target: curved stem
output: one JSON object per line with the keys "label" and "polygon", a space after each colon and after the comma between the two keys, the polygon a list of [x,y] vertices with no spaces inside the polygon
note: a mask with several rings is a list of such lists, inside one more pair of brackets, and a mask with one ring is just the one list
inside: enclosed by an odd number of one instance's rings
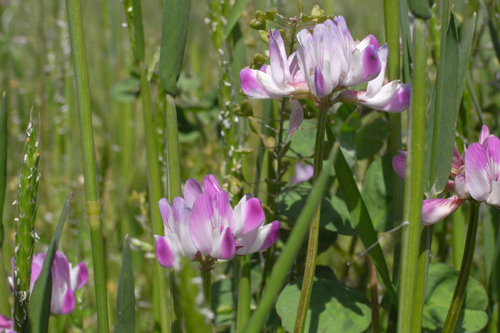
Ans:
{"label": "curved stem", "polygon": [[473,259],[478,226],[479,204],[472,201],[470,205],[469,221],[463,258],[457,283],[451,303],[443,329],[443,333],[449,333],[453,332],[456,324],[465,295],[466,288],[469,277]]}
{"label": "curved stem", "polygon": [[[306,257],[306,262],[304,275],[294,328],[295,333],[304,331],[305,323],[311,295],[315,270],[317,250],[318,245],[319,225],[320,212],[321,208],[321,203],[319,203],[318,207],[313,217],[309,232],[309,236]],[[324,153],[324,140],[326,124],[326,117],[327,109],[322,107],[319,110],[319,115],[316,136],[314,159],[314,169],[313,180],[315,183],[322,169]]]}

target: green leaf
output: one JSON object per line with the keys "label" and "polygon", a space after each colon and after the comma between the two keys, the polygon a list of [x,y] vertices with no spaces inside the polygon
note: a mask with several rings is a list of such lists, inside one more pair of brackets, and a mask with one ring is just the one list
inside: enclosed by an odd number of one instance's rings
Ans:
{"label": "green leaf", "polygon": [[52,288],[52,279],[51,270],[53,262],[57,249],[58,244],[69,209],[69,207],[73,193],[71,191],[65,203],[55,230],[52,236],[40,274],[34,285],[29,304],[27,317],[22,329],[22,333],[43,333],[48,332],[48,327],[50,315]]}
{"label": "green leaf", "polygon": [[[337,197],[327,192],[322,198],[320,220],[320,227],[333,232],[337,232],[344,235],[354,235],[356,232],[353,226],[349,212],[344,201]],[[308,196],[313,186],[308,182],[303,182],[297,184],[289,185],[283,188],[278,197],[278,211],[283,215],[295,222],[306,202]]]}
{"label": "green leaf", "polygon": [[160,56],[160,77],[162,85],[168,94],[174,97],[177,95],[177,81],[181,71],[188,29],[190,6],[190,0],[165,0],[164,5],[162,24],[162,36]]}
{"label": "green leaf", "polygon": [[432,17],[432,13],[431,9],[432,3],[430,0],[408,0],[408,5],[412,12],[415,16],[425,20],[429,19]]}
{"label": "green leaf", "polygon": [[460,50],[456,28],[454,15],[452,14],[446,34],[443,31],[441,39],[445,39],[444,46],[441,50],[440,61],[437,80],[435,84],[430,106],[427,116],[427,124],[425,148],[424,191],[431,195],[441,192],[445,188],[451,168],[455,138],[455,133],[458,111],[458,105],[457,101],[458,95],[459,79],[458,75],[459,71],[459,56]]}
{"label": "green leaf", "polygon": [[496,29],[495,24],[494,24],[489,11],[482,0],[479,0],[480,5],[482,10],[484,14],[488,19],[488,28],[490,33],[490,37],[492,41],[493,47],[497,58],[500,62],[500,43],[497,30]]}
{"label": "green leaf", "polygon": [[380,231],[387,231],[393,228],[393,207],[394,203],[393,192],[393,175],[394,171],[392,167],[392,157],[389,153],[374,161],[369,167],[364,179],[363,186],[362,195],[374,225],[375,230]]}
{"label": "green leaf", "polygon": [[[397,304],[398,297],[394,287],[391,281],[387,265],[381,247],[377,244],[378,240],[376,232],[366,206],[352,174],[348,164],[342,152],[340,151],[335,161],[334,166],[340,189],[348,209],[352,217],[352,221],[359,236],[362,241],[365,248],[371,248],[368,252],[374,263],[391,298],[391,303]],[[334,145],[334,137],[330,127],[328,125],[326,129],[330,146]]]}
{"label": "green leaf", "polygon": [[232,279],[224,279],[213,284],[212,285],[212,310],[216,316],[214,321],[214,325],[216,325],[218,330],[222,328],[229,328],[231,324],[235,319],[235,308],[233,291],[235,287]]}
{"label": "green leaf", "polygon": [[[311,156],[314,150],[316,133],[315,129],[298,129],[293,135],[291,139],[292,143],[291,146],[291,150],[294,151],[300,155],[306,157]],[[308,121],[304,121],[300,127],[310,127],[314,126],[315,122]]]}
{"label": "green leaf", "polygon": [[[312,290],[309,308],[306,319],[305,332],[354,333],[365,331],[369,327],[371,319],[371,309],[369,301],[364,294],[356,290],[331,280],[327,279],[315,278]],[[276,305],[276,311],[281,318],[283,327],[289,332],[293,331],[302,283],[301,279],[286,286],[279,296]]]}
{"label": "green leaf", "polygon": [[224,38],[227,39],[230,35],[233,29],[237,23],[241,16],[247,4],[248,0],[236,0],[236,1],[232,7],[225,27],[224,30]]}
{"label": "green leaf", "polygon": [[144,38],[142,18],[141,1],[139,0],[133,0],[133,15],[134,23],[135,45],[136,54],[137,61],[141,62],[145,60],[145,53]]}
{"label": "green leaf", "polygon": [[459,62],[458,75],[458,85],[457,90],[458,94],[457,99],[457,109],[459,108],[466,81],[468,66],[470,60],[472,41],[474,35],[476,19],[476,14],[474,13],[464,38],[460,46]]}
{"label": "green leaf", "polygon": [[[437,263],[431,263],[429,267],[424,308],[424,316],[422,324],[424,328],[423,332],[432,332],[441,331],[444,324],[458,278],[459,272],[455,269],[445,264]],[[485,311],[488,305],[488,298],[486,292],[479,282],[471,276],[467,284],[465,299],[462,308],[456,327],[458,331],[465,333],[470,332],[479,332],[488,322],[488,316]]]}
{"label": "green leaf", "polygon": [[356,153],[357,159],[362,159],[371,158],[381,150],[384,144],[388,134],[389,129],[388,124],[383,118],[380,117],[364,126],[359,129],[356,138]]}
{"label": "green leaf", "polygon": [[3,216],[3,210],[5,198],[5,194],[7,178],[7,141],[8,137],[7,128],[7,104],[5,96],[5,93],[3,93],[2,100],[0,108],[0,250],[2,246],[4,239]]}
{"label": "green leaf", "polygon": [[128,238],[128,234],[125,238],[122,263],[117,293],[116,310],[117,315],[116,316],[115,331],[124,333],[135,332],[135,305],[134,282],[132,259],[129,236]]}
{"label": "green leaf", "polygon": [[120,81],[112,85],[111,90],[111,96],[115,101],[124,103],[128,103],[136,100],[139,94],[140,88],[140,79],[133,77],[131,77]]}

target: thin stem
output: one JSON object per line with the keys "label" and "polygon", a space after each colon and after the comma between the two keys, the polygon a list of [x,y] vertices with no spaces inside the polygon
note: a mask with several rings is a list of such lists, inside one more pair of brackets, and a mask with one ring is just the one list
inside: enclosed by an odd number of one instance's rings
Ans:
{"label": "thin stem", "polygon": [[427,49],[425,33],[425,23],[419,19],[415,19],[414,37],[415,45],[415,53],[413,85],[413,99],[410,118],[409,151],[407,156],[406,173],[407,184],[405,189],[404,212],[404,220],[409,222],[409,228],[403,228],[403,245],[401,269],[402,274],[400,300],[397,326],[399,332],[421,331],[421,327],[412,327],[412,319],[414,314],[413,307],[422,305],[415,303],[415,290],[418,261],[418,256],[420,248],[421,220],[421,215],[423,184],[424,150],[425,137],[426,93],[427,84],[426,77],[426,69]]}
{"label": "thin stem", "polygon": [[86,210],[88,217],[90,226],[92,249],[94,272],[94,276],[97,310],[98,330],[102,333],[107,333],[109,330],[106,281],[105,260],[101,228],[100,214],[101,210],[98,192],[94,142],[93,135],[89,85],[82,17],[80,0],[66,0],[71,40],[71,44],[73,56],[78,105],[82,146],[85,195],[86,203]]}
{"label": "thin stem", "polygon": [[372,260],[371,260],[369,256],[367,258],[369,263],[370,275],[370,289],[372,309],[372,333],[380,333],[380,318],[378,298],[376,268]]}
{"label": "thin stem", "polygon": [[475,247],[478,226],[479,208],[479,204],[475,202],[470,202],[469,221],[462,263],[457,283],[444,326],[443,329],[443,333],[449,333],[453,332],[464,300],[467,284],[469,277],[473,259]]}
{"label": "thin stem", "polygon": [[212,269],[208,267],[205,267],[202,269],[203,277],[204,297],[206,306],[210,309],[211,309],[211,303],[212,305],[211,298],[211,273]]}
{"label": "thin stem", "polygon": [[246,255],[240,257],[240,277],[239,282],[238,303],[238,307],[236,325],[236,332],[244,332],[243,330],[250,316],[251,293],[250,284],[251,265],[250,264],[250,256]]}
{"label": "thin stem", "polygon": [[[310,227],[307,251],[306,256],[306,262],[304,275],[295,324],[294,327],[294,332],[303,332],[304,330],[312,289],[315,270],[317,253],[319,230],[319,222],[321,206],[321,203],[319,203]],[[313,181],[316,182],[322,170],[324,153],[324,142],[326,123],[326,117],[327,109],[321,107],[319,110],[318,126],[316,134]]]}
{"label": "thin stem", "polygon": [[[155,127],[153,122],[151,101],[149,83],[147,79],[147,73],[145,65],[140,63],[141,93],[143,108],[144,121],[146,141],[146,147],[148,163],[148,171],[150,207],[150,214],[153,234],[158,235],[162,234],[163,224],[161,216],[158,207],[158,203],[162,196],[162,188],[161,173],[159,161],[159,156],[155,134]],[[158,291],[158,296],[154,299],[155,303],[155,307],[160,309],[159,318],[154,318],[160,321],[161,325],[161,331],[165,333],[170,331],[169,318],[171,318],[168,311],[167,288],[165,276],[165,270],[155,263],[154,268],[156,287]]]}

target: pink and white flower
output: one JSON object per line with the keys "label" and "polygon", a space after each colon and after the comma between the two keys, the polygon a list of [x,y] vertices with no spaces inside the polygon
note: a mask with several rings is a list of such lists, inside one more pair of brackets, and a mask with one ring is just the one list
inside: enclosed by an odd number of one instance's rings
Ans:
{"label": "pink and white flower", "polygon": [[[85,263],[81,262],[74,267],[68,261],[64,253],[57,251],[55,255],[51,271],[52,277],[52,289],[51,314],[68,314],[74,311],[75,305],[75,299],[74,292],[82,288],[88,280],[89,275]],[[41,272],[46,254],[42,252],[37,255],[33,256],[31,276],[30,291],[32,291],[35,283]],[[13,281],[11,276],[9,280],[12,288]],[[14,257],[11,261],[14,272]]]}
{"label": "pink and white flower", "polygon": [[8,317],[1,315],[0,316],[0,332],[11,333],[17,333],[13,330],[14,328],[14,321]]}
{"label": "pink and white flower", "polygon": [[291,178],[291,183],[293,184],[301,182],[305,182],[309,180],[313,177],[314,169],[312,165],[308,164],[296,163],[294,167],[295,174]]}
{"label": "pink and white flower", "polygon": [[386,44],[378,49],[378,56],[382,66],[379,75],[374,79],[368,82],[367,91],[354,91],[346,90],[341,92],[337,99],[344,102],[361,105],[377,110],[391,112],[401,112],[408,108],[410,102],[411,88],[411,84],[400,84],[400,80],[396,80],[384,85],[386,66],[387,66],[388,52],[388,45]]}
{"label": "pink and white flower", "polygon": [[260,99],[290,97],[297,95],[308,94],[309,90],[306,83],[303,75],[298,66],[297,61],[296,52],[292,53],[287,59],[284,43],[278,30],[270,30],[269,37],[269,49],[270,65],[265,65],[259,70],[245,68],[240,71],[240,79],[243,92],[249,97],[255,99]]}
{"label": "pink and white flower", "polygon": [[259,199],[254,198],[252,194],[247,193],[234,208],[234,218],[235,226],[234,230],[236,250],[236,255],[244,255],[263,251],[269,248],[277,241],[279,232],[280,225],[278,221],[274,221],[268,224],[264,225],[265,219],[265,215]]}

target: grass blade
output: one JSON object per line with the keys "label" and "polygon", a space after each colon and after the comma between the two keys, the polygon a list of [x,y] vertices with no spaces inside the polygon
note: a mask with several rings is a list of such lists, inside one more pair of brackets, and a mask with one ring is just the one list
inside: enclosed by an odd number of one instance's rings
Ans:
{"label": "grass blade", "polygon": [[3,92],[2,100],[0,108],[0,250],[2,246],[4,239],[3,216],[3,209],[5,198],[5,194],[7,178],[7,141],[8,137],[7,128],[7,105],[5,95]]}
{"label": "grass blade", "polygon": [[227,23],[224,29],[224,38],[226,39],[230,36],[233,29],[237,23],[243,12],[248,2],[248,0],[236,0],[236,1],[232,7],[228,18]]}
{"label": "grass blade", "polygon": [[129,236],[127,235],[125,239],[120,277],[118,287],[116,307],[117,311],[117,314],[114,332],[122,332],[124,333],[135,332],[135,305],[134,282],[132,259]]}
{"label": "grass blade", "polygon": [[465,36],[460,46],[459,62],[458,69],[457,105],[457,109],[459,108],[466,81],[468,66],[470,58],[471,52],[472,40],[474,35],[476,19],[476,14],[474,13],[472,18],[467,29]]}
{"label": "grass blade", "polygon": [[163,87],[169,95],[175,97],[177,94],[177,81],[179,77],[182,65],[188,29],[190,6],[190,0],[166,0],[164,3],[162,26],[162,35],[160,59],[160,77]]}
{"label": "grass blade", "polygon": [[48,332],[48,327],[50,315],[52,288],[52,278],[51,269],[57,249],[59,240],[69,211],[69,208],[73,193],[71,191],[65,203],[55,230],[52,236],[40,274],[35,283],[33,289],[28,309],[28,314],[22,330],[23,333],[43,333]]}

